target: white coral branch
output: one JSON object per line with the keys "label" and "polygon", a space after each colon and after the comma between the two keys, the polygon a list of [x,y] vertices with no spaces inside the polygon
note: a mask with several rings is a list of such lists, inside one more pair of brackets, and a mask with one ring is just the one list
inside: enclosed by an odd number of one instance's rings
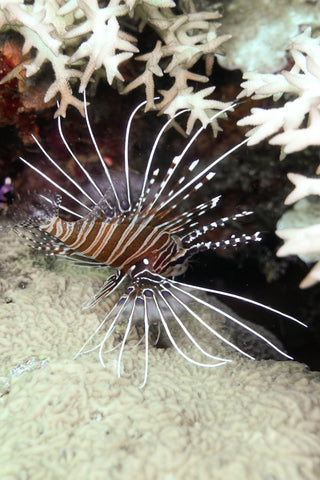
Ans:
{"label": "white coral branch", "polygon": [[188,108],[191,110],[187,124],[186,134],[190,134],[196,121],[199,120],[205,128],[210,122],[215,136],[220,129],[220,128],[216,120],[211,120],[211,119],[215,112],[223,109],[232,104],[232,102],[223,102],[212,99],[206,99],[205,97],[213,93],[215,87],[209,87],[194,93],[192,86],[182,91],[181,90],[163,111],[170,117],[173,118],[176,112],[184,108]]}
{"label": "white coral branch", "polygon": [[[154,108],[172,117],[180,109],[189,108],[191,112],[188,120],[186,134],[190,133],[196,121],[200,120],[205,127],[209,122],[213,111],[223,109],[230,104],[213,100],[203,99],[214,90],[214,86],[196,93],[193,88],[188,85],[188,81],[205,82],[209,80],[207,76],[193,73],[190,70],[202,56],[218,54],[220,45],[231,37],[228,35],[217,35],[218,24],[212,21],[220,17],[219,12],[199,12],[175,16],[151,6],[139,11],[142,21],[150,23],[160,35],[161,39],[152,51],[136,58],[147,63],[144,72],[131,82],[121,92],[126,93],[141,85],[145,86],[147,101],[146,109]],[[173,84],[169,90],[158,90],[164,98],[158,104],[154,105],[155,89],[155,76],[159,77],[168,74],[173,80]],[[171,57],[168,65],[162,70],[160,63],[161,59]],[[216,119],[211,123],[215,134],[220,130]]]}
{"label": "white coral branch", "polygon": [[0,7],[3,13],[1,28],[4,22],[13,25],[21,25],[36,33],[43,43],[45,45],[56,55],[58,55],[60,47],[62,43],[59,39],[55,38],[52,34],[54,27],[46,15],[46,6],[41,4],[41,2],[35,2],[35,8],[31,11],[28,5],[24,5],[20,0],[0,0]]}
{"label": "white coral branch", "polygon": [[[306,256],[317,254],[313,261],[319,258],[320,252],[320,222],[308,226],[299,228],[287,228],[279,229],[275,232],[280,238],[284,240],[284,244],[277,250],[277,256],[281,257],[289,255],[300,255],[306,261]],[[320,196],[320,178],[309,178],[300,174],[293,173],[289,173],[288,177],[295,187],[293,191],[287,197],[284,204],[291,204],[304,198],[310,195],[316,195]],[[300,288],[307,288],[317,283],[320,279],[320,262],[319,260],[300,284]],[[303,218],[308,218],[305,214]],[[313,218],[316,216],[313,213]],[[307,260],[310,261],[311,257]]]}
{"label": "white coral branch", "polygon": [[281,246],[277,252],[277,256],[281,257],[294,254],[295,255],[309,255],[319,253],[320,247],[320,224],[315,224],[310,226],[299,228],[293,228],[278,230],[275,233],[286,242]]}
{"label": "white coral branch", "polygon": [[[320,145],[320,112],[318,109],[320,105],[315,107],[310,107],[309,120],[308,126],[305,128],[292,128],[288,129],[282,133],[278,134],[271,139],[269,143],[273,145],[282,145],[284,148],[284,153],[287,154],[301,150],[302,150],[312,145]],[[294,120],[294,123],[297,123],[299,117],[298,114]]]}
{"label": "white coral branch", "polygon": [[[92,28],[93,32],[89,39],[81,44],[77,51],[70,57],[70,63],[74,63],[80,59],[86,57],[90,58],[82,77],[79,91],[82,92],[86,87],[91,76],[94,71],[103,65],[105,66],[108,82],[110,85],[115,77],[124,80],[118,69],[120,64],[131,57],[134,52],[138,52],[137,48],[129,42],[123,39],[119,35],[120,27],[116,17],[112,16],[107,23],[97,15],[94,20]],[[116,50],[123,50],[124,52],[116,54]]]}
{"label": "white coral branch", "polygon": [[295,186],[294,190],[286,197],[284,204],[289,205],[309,195],[320,195],[320,178],[309,178],[300,174],[292,173],[288,173],[288,178]]}
{"label": "white coral branch", "polygon": [[[267,109],[269,110],[253,108],[250,115],[245,117],[237,123],[241,126],[251,125],[255,126],[247,134],[250,138],[248,145],[254,145],[282,130],[281,132],[271,138],[270,144],[283,146],[284,153],[289,153],[301,150],[310,145],[320,145],[319,133],[320,119],[320,37],[311,38],[311,29],[307,29],[304,33],[295,38],[291,47],[290,52],[294,62],[292,69],[275,75],[269,74],[261,74],[252,72],[245,74],[246,81],[242,84],[243,90],[239,96],[252,95],[254,99],[259,99],[274,96],[278,98],[284,93],[297,97],[286,102],[283,107]],[[307,128],[300,128],[306,118],[308,122]]]}
{"label": "white coral branch", "polygon": [[[29,53],[34,47],[37,54],[25,63],[27,77],[36,74],[45,62],[51,62],[56,77],[45,95],[45,101],[60,93],[61,100],[57,114],[65,115],[69,103],[83,111],[83,103],[73,95],[71,87],[74,81],[80,81],[79,91],[83,92],[96,70],[103,66],[108,83],[112,84],[116,78],[119,89],[125,94],[143,84],[146,89],[147,109],[156,108],[163,111],[168,99],[173,100],[181,94],[175,102],[173,109],[184,99],[191,108],[192,112],[188,124],[188,132],[198,118],[205,125],[208,120],[208,112],[213,104],[211,100],[204,100],[205,93],[196,95],[187,82],[208,82],[208,76],[193,73],[190,70],[201,57],[212,59],[219,51],[220,45],[231,37],[228,35],[217,35],[219,24],[215,21],[221,16],[217,11],[207,12],[178,13],[171,8],[176,7],[174,0],[106,0],[102,2],[95,0],[36,0],[24,3],[19,0],[0,0],[0,26],[7,25],[21,33],[24,38],[23,54]],[[135,44],[137,40],[119,25],[119,17],[129,16],[144,25],[148,24],[153,28],[160,38],[154,50],[137,58],[146,63],[144,72],[123,88],[124,79],[119,66],[139,51]],[[165,98],[158,105],[154,105],[155,89],[155,77],[168,75],[172,80],[172,86],[165,94]],[[162,68],[161,60],[168,57],[167,66]],[[3,81],[8,81],[12,76],[8,75]],[[21,68],[14,71],[17,75],[21,72]],[[223,108],[227,105],[220,102]]]}

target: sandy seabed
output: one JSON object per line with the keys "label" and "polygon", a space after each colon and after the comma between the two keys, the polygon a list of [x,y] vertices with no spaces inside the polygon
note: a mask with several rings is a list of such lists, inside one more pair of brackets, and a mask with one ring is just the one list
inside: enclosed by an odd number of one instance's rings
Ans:
{"label": "sandy seabed", "polygon": [[95,352],[71,360],[91,332],[98,326],[108,306],[104,303],[82,314],[79,306],[101,287],[101,278],[76,269],[46,265],[32,255],[11,233],[1,238],[0,323],[0,480],[59,480],[63,479],[92,480],[120,479],[157,480],[193,479],[232,480],[318,480],[320,476],[320,374],[310,372],[305,366],[295,362],[251,361],[228,351],[216,341],[216,354],[234,359],[231,364],[213,370],[191,366],[172,349],[150,349],[148,383],[144,389],[137,388],[143,377],[144,351],[143,344],[126,352],[120,380],[116,375],[118,351],[107,353],[106,368],[102,368]]}

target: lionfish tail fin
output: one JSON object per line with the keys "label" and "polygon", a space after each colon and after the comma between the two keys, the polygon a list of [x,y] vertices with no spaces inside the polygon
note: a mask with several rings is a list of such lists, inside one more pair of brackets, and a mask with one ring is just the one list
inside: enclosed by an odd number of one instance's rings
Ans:
{"label": "lionfish tail fin", "polygon": [[61,200],[61,195],[47,190],[41,193],[33,192],[29,192],[22,197],[18,197],[10,209],[11,223],[11,229],[15,232],[25,245],[49,255],[57,255],[67,257],[73,253],[72,249],[68,248],[65,243],[55,236],[42,229],[42,226],[47,225],[58,218]]}
{"label": "lionfish tail fin", "polygon": [[19,196],[15,201],[10,209],[10,213],[14,227],[20,228],[31,226],[36,227],[49,222],[53,218],[58,216],[59,208],[61,201],[61,196],[48,190],[41,193],[33,192],[29,192],[22,197]]}

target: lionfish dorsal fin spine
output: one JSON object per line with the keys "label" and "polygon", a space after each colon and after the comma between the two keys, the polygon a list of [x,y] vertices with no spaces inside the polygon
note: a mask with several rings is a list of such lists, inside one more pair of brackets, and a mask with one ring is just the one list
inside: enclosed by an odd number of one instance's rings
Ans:
{"label": "lionfish dorsal fin spine", "polygon": [[227,151],[217,159],[211,162],[203,171],[198,174],[185,184],[179,189],[170,197],[161,203],[161,208],[165,207],[176,198],[180,196],[183,192],[188,191],[194,187],[199,190],[203,184],[204,179],[209,180],[213,178],[215,172],[211,172],[212,169],[225,158],[232,153],[237,150],[243,145],[248,142],[248,138],[247,138]]}
{"label": "lionfish dorsal fin spine", "polygon": [[[230,216],[223,217],[217,220],[205,225],[201,226],[185,235],[185,236],[181,237],[181,241],[182,241],[184,245],[192,242],[198,238],[204,235],[208,232],[213,230],[219,227],[223,227],[228,222],[232,220],[236,220],[240,218],[245,217],[252,214],[252,211],[243,211],[243,212]],[[189,228],[199,225],[197,221],[195,224],[189,225]],[[181,228],[180,227],[179,232],[181,232],[185,229]],[[258,239],[254,237],[254,241]]]}
{"label": "lionfish dorsal fin spine", "polygon": [[85,89],[83,93],[84,97],[84,106],[85,118],[88,130],[91,140],[92,143],[96,152],[106,177],[110,185],[118,206],[120,212],[124,211],[120,202],[119,197],[114,184],[110,175],[110,173],[105,161],[103,159],[98,147],[94,136],[92,130],[87,110],[86,91],[85,93]]}
{"label": "lionfish dorsal fin spine", "polygon": [[[95,202],[91,196],[80,186],[78,182],[77,182],[59,165],[49,154],[33,134],[31,136],[39,148],[45,156],[56,169],[64,176],[84,195],[93,203],[95,203]],[[58,124],[58,129],[59,127],[59,122]]]}
{"label": "lionfish dorsal fin spine", "polygon": [[53,180],[47,175],[39,169],[29,162],[22,157],[19,157],[19,159],[37,173],[41,176],[47,181],[60,191],[76,202],[79,205],[88,211],[90,211],[90,208],[76,197],[69,192],[68,190],[61,186]]}
{"label": "lionfish dorsal fin spine", "polygon": [[217,204],[221,197],[222,196],[217,196],[207,202],[205,202],[192,209],[177,215],[162,223],[158,224],[158,228],[165,228],[174,233],[182,231],[183,232],[186,228],[190,228],[192,221],[196,218],[198,219],[199,217],[213,209]]}
{"label": "lionfish dorsal fin spine", "polygon": [[125,175],[127,195],[128,207],[130,211],[132,209],[131,196],[130,178],[129,161],[129,143],[131,127],[132,122],[134,118],[134,117],[140,108],[141,109],[145,104],[146,106],[147,101],[146,100],[142,102],[132,111],[132,112],[127,123],[127,125],[125,135],[124,155]]}
{"label": "lionfish dorsal fin spine", "polygon": [[157,135],[157,136],[153,144],[151,151],[149,155],[145,172],[144,177],[143,183],[140,196],[141,201],[139,202],[138,203],[137,209],[141,209],[142,200],[145,196],[145,192],[147,187],[149,174],[150,172],[153,161],[154,155],[157,148],[159,142],[163,134],[170,124],[171,123],[179,116],[188,111],[188,109],[185,109],[178,112],[164,124]]}
{"label": "lionfish dorsal fin spine", "polygon": [[201,241],[197,242],[195,241],[199,236],[203,236],[206,232],[206,227],[196,230],[190,236],[187,241],[182,241],[182,246],[185,248],[187,256],[192,256],[200,252],[212,250],[219,248],[227,248],[231,246],[235,247],[241,245],[239,244],[248,243],[252,241],[261,241],[261,237],[259,235],[260,232],[257,232],[253,235],[242,234],[239,238],[233,235],[228,239],[217,241]]}
{"label": "lionfish dorsal fin spine", "polygon": [[[79,167],[86,177],[91,184],[98,193],[100,197],[103,197],[103,194],[101,190],[97,184],[87,170],[78,159],[70,147],[64,136],[61,123],[61,118],[62,117],[58,116],[58,130],[65,147],[71,156],[78,167]],[[94,204],[96,203],[92,197],[83,189],[77,184],[77,185],[82,193]],[[59,103],[57,101],[58,105],[59,107]]]}

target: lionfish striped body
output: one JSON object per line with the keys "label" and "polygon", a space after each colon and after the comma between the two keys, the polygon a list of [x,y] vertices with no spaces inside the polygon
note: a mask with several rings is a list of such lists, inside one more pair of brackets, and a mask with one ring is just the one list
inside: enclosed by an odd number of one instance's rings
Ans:
{"label": "lionfish striped body", "polygon": [[[181,314],[186,314],[208,333],[216,336],[233,348],[249,358],[253,357],[219,333],[206,323],[190,305],[196,303],[222,314],[285,356],[291,358],[261,334],[231,315],[195,295],[199,291],[232,297],[264,308],[302,324],[303,323],[270,307],[234,294],[187,285],[173,279],[186,271],[190,257],[201,251],[212,250],[260,240],[259,231],[252,235],[232,236],[227,240],[215,242],[206,239],[206,233],[228,222],[253,213],[245,211],[201,226],[200,217],[215,207],[221,197],[216,197],[186,210],[186,201],[208,181],[215,177],[212,169],[228,155],[247,141],[242,142],[200,171],[197,160],[186,165],[183,161],[185,154],[203,129],[199,129],[190,140],[180,155],[174,157],[161,181],[158,168],[152,170],[155,151],[164,132],[173,119],[167,121],[158,134],[148,159],[142,184],[137,197],[133,192],[128,154],[130,127],[135,114],[146,102],[142,102],[132,113],[129,120],[125,140],[125,195],[121,194],[99,151],[91,129],[86,108],[85,115],[90,136],[98,156],[109,187],[108,192],[104,192],[75,156],[65,139],[58,118],[58,125],[61,138],[70,154],[86,176],[91,189],[84,189],[61,168],[37,142],[47,159],[72,183],[79,193],[78,197],[72,194],[26,160],[20,159],[73,201],[75,208],[71,210],[63,204],[60,194],[43,193],[33,198],[33,207],[26,207],[25,216],[14,225],[15,231],[35,248],[49,254],[71,259],[83,265],[109,266],[116,269],[116,273],[109,278],[84,308],[92,307],[103,298],[122,288],[120,299],[106,316],[96,331],[90,337],[77,355],[85,353],[84,348],[107,326],[103,339],[91,351],[98,347],[100,361],[104,366],[103,355],[104,345],[119,322],[125,320],[127,325],[120,347],[118,366],[119,377],[122,354],[130,333],[136,324],[143,322],[145,343],[145,372],[142,386],[146,383],[148,371],[149,328],[152,323],[163,328],[173,347],[186,359],[196,365],[211,367],[222,365],[231,360],[214,356],[202,348],[199,341],[184,324]],[[182,332],[209,362],[200,362],[188,356],[179,346],[171,331],[170,324],[172,320],[178,324]],[[60,214],[62,210],[73,216],[73,220],[64,220]],[[125,286],[125,279],[129,280],[129,286]],[[186,111],[177,113],[174,119]],[[178,167],[182,173],[178,174]]]}
{"label": "lionfish striped body", "polygon": [[93,221],[81,220],[74,222],[68,222],[58,217],[52,219],[48,225],[43,225],[41,228],[59,239],[69,248],[96,261],[121,270],[126,273],[137,267],[138,262],[148,260],[149,268],[155,273],[163,272],[163,267],[172,257],[177,250],[176,240],[167,232],[159,231],[156,226],[148,224],[148,219],[142,220],[137,218],[137,224],[131,216],[124,218],[120,215],[105,223],[102,218]]}

